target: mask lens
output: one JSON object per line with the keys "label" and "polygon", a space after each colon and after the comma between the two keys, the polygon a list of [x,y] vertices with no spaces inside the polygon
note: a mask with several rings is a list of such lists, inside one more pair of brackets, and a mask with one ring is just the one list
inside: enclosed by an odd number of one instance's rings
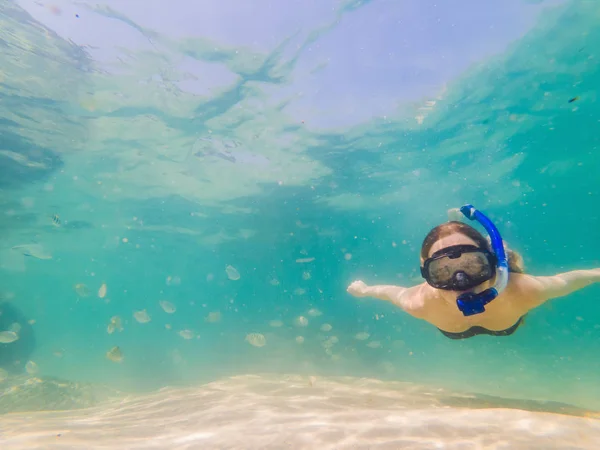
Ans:
{"label": "mask lens", "polygon": [[445,289],[451,289],[455,288],[461,290],[472,288],[492,278],[494,273],[494,269],[489,260],[487,254],[480,250],[475,249],[458,253],[450,253],[446,255],[441,255],[429,260],[426,277],[427,281],[434,287]]}

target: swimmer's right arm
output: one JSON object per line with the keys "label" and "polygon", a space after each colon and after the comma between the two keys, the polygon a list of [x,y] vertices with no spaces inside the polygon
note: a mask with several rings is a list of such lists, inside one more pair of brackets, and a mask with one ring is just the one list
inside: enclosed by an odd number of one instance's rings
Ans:
{"label": "swimmer's right arm", "polygon": [[347,288],[347,292],[356,297],[371,297],[386,301],[394,302],[396,300],[407,290],[407,288],[391,285],[382,285],[368,286],[363,281],[357,280],[350,284],[351,285]]}
{"label": "swimmer's right arm", "polygon": [[347,290],[347,292],[356,297],[371,297],[390,302],[400,307],[407,312],[415,316],[419,316],[418,312],[423,308],[423,302],[420,293],[420,286],[408,288],[391,285],[382,285],[368,286],[362,281],[358,280],[351,283]]}

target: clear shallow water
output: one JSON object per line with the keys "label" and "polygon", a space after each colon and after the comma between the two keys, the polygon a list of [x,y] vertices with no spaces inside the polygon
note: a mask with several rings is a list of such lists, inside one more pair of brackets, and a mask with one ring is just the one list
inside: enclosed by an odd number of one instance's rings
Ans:
{"label": "clear shallow water", "polygon": [[[529,315],[525,326],[507,339],[482,337],[461,342],[449,341],[433,328],[375,300],[355,300],[345,293],[346,284],[359,277],[369,283],[418,283],[418,249],[426,232],[445,218],[446,209],[470,202],[485,210],[497,222],[510,245],[524,254],[528,272],[540,274],[600,266],[598,238],[598,55],[600,9],[591,2],[573,2],[542,10],[529,25],[520,22],[508,48],[496,43],[492,55],[471,66],[476,57],[464,58],[462,71],[445,69],[440,59],[422,61],[405,76],[425,79],[412,98],[394,99],[403,77],[394,84],[383,76],[360,86],[334,78],[335,27],[358,33],[361,14],[368,14],[378,3],[342,3],[322,14],[322,22],[285,41],[262,35],[250,44],[213,31],[212,38],[162,34],[158,17],[152,30],[135,23],[136,8],[110,9],[65,3],[53,5],[16,4],[4,1],[1,5],[3,48],[0,99],[2,142],[0,149],[0,288],[3,298],[34,323],[35,347],[29,358],[38,365],[37,376],[104,384],[130,393],[212,381],[228,376],[259,372],[366,377],[420,383],[435,387],[506,397],[566,402],[587,409],[600,409],[598,285],[549,304]],[[358,71],[383,74],[386,65],[366,56],[344,62]],[[127,43],[117,55],[101,50],[102,39],[120,40]],[[118,345],[125,358],[120,364],[107,360],[105,352]],[[267,345],[255,348],[245,337],[251,333],[262,333]],[[106,333],[113,316],[122,318],[123,332]],[[132,313],[145,309],[152,320],[138,324]],[[167,315],[158,301],[172,301],[178,311]],[[82,49],[65,39],[69,33],[90,46]],[[373,89],[368,101],[347,93]],[[12,247],[34,244],[34,257]],[[228,279],[226,266],[236,267],[240,280]],[[286,31],[290,17],[270,25]],[[76,293],[78,283],[88,287],[87,298]],[[238,26],[249,12],[234,13]],[[104,282],[108,289],[103,299],[96,294]],[[193,331],[194,339],[183,339],[181,330]],[[299,315],[308,318],[308,326],[298,326]],[[429,76],[438,69],[443,79]],[[116,32],[102,33],[110,24]]]}

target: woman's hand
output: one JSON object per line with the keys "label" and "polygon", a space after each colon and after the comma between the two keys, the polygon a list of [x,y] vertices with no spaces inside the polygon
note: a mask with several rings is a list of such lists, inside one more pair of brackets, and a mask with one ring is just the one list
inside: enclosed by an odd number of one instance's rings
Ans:
{"label": "woman's hand", "polygon": [[368,286],[362,281],[358,280],[353,282],[348,286],[347,291],[347,292],[356,297],[363,297],[367,296],[367,294]]}

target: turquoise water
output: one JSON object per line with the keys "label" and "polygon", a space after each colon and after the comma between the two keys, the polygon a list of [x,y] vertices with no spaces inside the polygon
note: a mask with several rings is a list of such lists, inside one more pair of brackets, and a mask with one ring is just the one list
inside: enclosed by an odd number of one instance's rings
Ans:
{"label": "turquoise water", "polygon": [[[344,290],[356,278],[371,284],[418,284],[418,250],[428,229],[445,220],[447,209],[470,201],[492,217],[511,246],[523,254],[528,272],[541,275],[600,266],[598,132],[600,119],[597,96],[600,7],[593,2],[570,2],[544,11],[533,29],[499,54],[482,61],[418,100],[399,105],[394,113],[327,127],[311,124],[311,106],[285,107],[298,93],[290,89],[293,69],[314,78],[328,65],[305,66],[295,41],[271,53],[198,39],[171,39],[140,27],[140,49],[100,70],[89,53],[44,27],[13,3],[2,1],[1,35],[4,45],[0,75],[0,203],[0,292],[34,324],[35,348],[29,359],[37,364],[39,376],[102,383],[133,392],[203,382],[226,376],[259,372],[359,376],[406,381],[506,397],[561,401],[592,409],[600,409],[600,366],[599,285],[554,301],[529,314],[525,326],[509,338],[480,337],[458,342],[447,339],[432,327],[378,300],[351,298]],[[185,65],[198,65],[215,77],[215,85],[197,94],[186,91]],[[107,9],[97,11],[122,26],[132,21]],[[251,346],[246,338],[249,333],[263,334],[266,346]],[[106,332],[113,316],[120,316],[124,331]],[[125,358],[118,364],[105,356],[116,345]],[[145,309],[152,320],[140,324],[132,314]],[[168,315],[160,306],[161,299],[175,304],[176,312]],[[360,14],[359,6],[348,3],[339,14]],[[32,257],[13,247],[34,244]],[[237,281],[226,276],[229,264],[240,273]],[[86,285],[88,296],[79,295],[75,285]],[[194,339],[183,339],[181,330],[193,331]],[[305,327],[298,324],[299,315],[309,320]],[[97,296],[103,282],[107,295]]]}

